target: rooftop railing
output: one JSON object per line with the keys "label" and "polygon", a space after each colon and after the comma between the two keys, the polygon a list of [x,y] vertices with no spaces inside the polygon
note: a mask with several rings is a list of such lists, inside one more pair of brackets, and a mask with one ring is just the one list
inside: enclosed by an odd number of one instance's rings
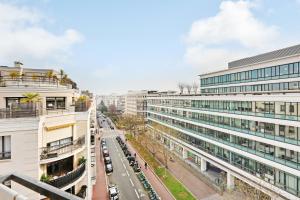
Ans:
{"label": "rooftop railing", "polygon": [[33,77],[23,76],[18,77],[4,76],[0,76],[0,87],[50,87],[48,88],[54,87],[56,88],[60,87],[64,88],[75,89],[75,88],[72,84],[66,83],[61,83],[59,79],[55,78],[48,78],[44,76],[37,76]]}
{"label": "rooftop railing", "polygon": [[41,148],[41,151],[40,160],[50,159],[51,158],[55,158],[59,156],[64,154],[71,153],[80,148],[85,144],[85,136],[81,137],[76,140],[75,140],[68,144],[58,145],[53,146],[49,147],[45,147]]}
{"label": "rooftop railing", "polygon": [[62,188],[72,183],[78,179],[82,176],[85,170],[85,164],[81,164],[79,167],[63,176],[61,176],[55,179],[49,181],[48,184],[49,184],[57,188]]}

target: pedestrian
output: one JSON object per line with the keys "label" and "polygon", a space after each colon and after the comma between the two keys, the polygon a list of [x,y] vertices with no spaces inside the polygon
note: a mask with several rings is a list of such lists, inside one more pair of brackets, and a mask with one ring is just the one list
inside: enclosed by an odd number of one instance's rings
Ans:
{"label": "pedestrian", "polygon": [[147,163],[145,161],[145,166],[144,164],[146,171],[147,169]]}
{"label": "pedestrian", "polygon": [[136,153],[134,153],[134,157],[136,158]]}

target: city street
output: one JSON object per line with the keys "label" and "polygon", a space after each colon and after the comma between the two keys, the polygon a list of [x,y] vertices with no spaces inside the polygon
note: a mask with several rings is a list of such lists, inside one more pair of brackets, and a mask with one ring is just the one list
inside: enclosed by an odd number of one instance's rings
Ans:
{"label": "city street", "polygon": [[106,140],[107,145],[112,162],[113,168],[113,172],[108,177],[108,184],[116,184],[120,192],[120,199],[128,200],[141,199],[149,199],[143,187],[137,178],[136,174],[133,172],[132,168],[129,164],[120,147],[115,138],[118,134],[118,130],[112,130],[106,119],[100,116],[98,120],[103,128],[103,136]]}

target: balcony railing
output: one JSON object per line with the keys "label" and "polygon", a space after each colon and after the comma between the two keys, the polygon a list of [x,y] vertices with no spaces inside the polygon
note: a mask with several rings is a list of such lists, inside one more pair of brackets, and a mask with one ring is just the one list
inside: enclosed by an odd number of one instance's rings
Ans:
{"label": "balcony railing", "polygon": [[41,152],[40,159],[42,160],[46,159],[55,158],[59,156],[67,153],[71,153],[80,148],[85,144],[85,137],[81,137],[76,140],[75,140],[68,144],[58,145],[50,147],[45,147],[41,148]]}
{"label": "balcony railing", "polygon": [[75,105],[75,112],[84,112],[88,111],[89,107],[90,109],[91,103],[90,101],[85,101],[87,102],[76,102]]}
{"label": "balcony railing", "polygon": [[59,80],[59,79],[52,78],[48,78],[44,76],[29,77],[27,76],[16,77],[4,76],[0,76],[0,87],[19,87],[17,88],[24,87],[43,87],[56,88],[60,87],[65,88],[71,88],[76,89],[71,85],[73,84],[61,84]]}
{"label": "balcony railing", "polygon": [[39,110],[35,109],[0,109],[0,119],[13,118],[17,118],[32,117],[36,117],[40,115],[40,114]]}
{"label": "balcony railing", "polygon": [[11,157],[11,152],[0,152],[0,160],[10,159]]}
{"label": "balcony railing", "polygon": [[58,188],[62,188],[72,183],[78,179],[82,176],[85,170],[85,164],[81,164],[78,168],[70,172],[65,175],[49,181],[48,184],[52,185],[53,186]]}

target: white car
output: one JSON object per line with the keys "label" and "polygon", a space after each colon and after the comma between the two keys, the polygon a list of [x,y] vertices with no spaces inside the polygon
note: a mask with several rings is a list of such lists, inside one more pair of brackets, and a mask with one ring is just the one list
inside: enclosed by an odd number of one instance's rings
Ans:
{"label": "white car", "polygon": [[116,185],[109,185],[108,187],[109,199],[112,200],[119,200],[119,193],[118,189]]}

